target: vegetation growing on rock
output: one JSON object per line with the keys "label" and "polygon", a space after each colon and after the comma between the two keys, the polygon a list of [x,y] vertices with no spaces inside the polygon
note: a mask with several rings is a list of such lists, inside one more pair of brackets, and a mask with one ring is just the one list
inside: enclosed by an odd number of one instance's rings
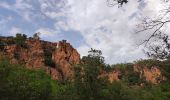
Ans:
{"label": "vegetation growing on rock", "polygon": [[[163,61],[151,60],[141,60],[133,63],[110,65],[105,64],[104,59],[100,50],[91,49],[88,56],[84,56],[81,60],[79,55],[71,45],[65,41],[62,41],[58,43],[52,43],[44,41],[32,39],[30,40],[26,40],[23,35],[18,35],[16,38],[1,38],[1,44],[7,44],[2,47],[1,51],[0,60],[0,99],[5,100],[11,100],[11,98],[15,98],[15,100],[80,100],[169,100],[170,96],[170,61],[168,60]],[[23,63],[17,63],[11,62],[14,60],[13,53],[18,53],[18,57],[16,60]],[[24,48],[22,44],[29,46],[31,48]],[[12,41],[14,39],[13,46],[7,41]],[[23,62],[28,60],[28,59],[33,61],[29,63]],[[19,49],[15,46],[18,42]],[[42,67],[38,67],[35,65],[42,65]]]}

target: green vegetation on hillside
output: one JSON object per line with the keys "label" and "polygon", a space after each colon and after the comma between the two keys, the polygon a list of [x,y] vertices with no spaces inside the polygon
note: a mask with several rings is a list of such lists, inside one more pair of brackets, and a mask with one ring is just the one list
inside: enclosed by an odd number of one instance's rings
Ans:
{"label": "green vegetation on hillside", "polygon": [[18,65],[13,65],[9,64],[8,60],[1,58],[0,65],[0,96],[1,100],[48,100],[50,97],[52,90],[50,77],[46,75],[43,71],[39,71],[26,69]]}
{"label": "green vegetation on hillside", "polygon": [[[138,85],[141,81],[137,73],[132,72],[132,64],[121,64],[113,66],[109,68],[104,68],[109,66],[104,63],[104,59],[99,51],[91,50],[90,55],[82,57],[82,63],[75,66],[74,81],[56,81],[51,79],[50,76],[46,75],[43,70],[39,70],[27,69],[23,66],[11,64],[8,61],[4,56],[0,55],[0,100],[57,100],[169,100],[170,96],[170,82],[163,82],[158,85],[152,86],[145,85],[142,87]],[[109,82],[105,79],[101,79],[97,78],[99,72],[104,69],[119,69],[123,72],[124,76],[121,81],[116,81],[112,83]],[[159,63],[166,76],[169,78],[170,72],[169,68],[170,62],[167,61],[163,63]]]}

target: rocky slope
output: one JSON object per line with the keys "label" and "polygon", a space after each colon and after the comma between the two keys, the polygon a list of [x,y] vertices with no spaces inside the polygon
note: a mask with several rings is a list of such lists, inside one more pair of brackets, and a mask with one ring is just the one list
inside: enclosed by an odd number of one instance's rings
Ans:
{"label": "rocky slope", "polygon": [[158,66],[153,66],[150,68],[149,68],[146,66],[134,65],[134,70],[135,72],[139,72],[140,74],[140,78],[143,78],[144,77],[147,82],[154,84],[159,84],[161,81],[166,80],[166,77],[163,76],[161,71]]}
{"label": "rocky slope", "polygon": [[[134,64],[130,67],[133,69],[129,70],[126,67],[123,72],[120,68],[115,68],[108,72],[104,71],[103,70],[99,76],[99,78],[103,78],[106,77],[110,82],[122,80],[122,78],[126,78],[125,77],[127,78],[130,73],[130,72],[134,74],[135,73],[139,74],[139,80],[143,80],[147,82],[148,83],[154,84],[158,84],[162,81],[164,81],[168,79],[164,76],[163,75],[159,67],[158,66],[154,66],[150,67],[137,64]],[[140,85],[142,85],[141,83]]]}
{"label": "rocky slope", "polygon": [[[12,43],[4,46],[2,52],[9,57],[11,63],[16,63],[25,65],[29,68],[33,68],[40,69],[38,68],[45,69],[48,74],[50,74],[53,79],[62,80],[66,80],[71,78],[73,74],[73,66],[74,64],[78,64],[80,61],[80,56],[78,52],[68,43],[65,40],[54,43],[40,40],[29,38],[31,39],[27,39],[25,42],[26,47],[22,47],[18,46],[17,45]],[[5,44],[6,43],[13,40],[12,36],[11,38],[1,38],[1,42],[2,40]]]}
{"label": "rocky slope", "polygon": [[[27,68],[44,69],[53,79],[60,80],[68,80],[72,79],[74,71],[73,66],[73,65],[81,63],[80,62],[80,56],[76,49],[75,49],[65,40],[60,41],[54,43],[40,40],[31,38],[25,40],[25,47],[23,47],[19,46],[14,43],[14,38],[12,37],[0,37],[0,42],[2,42],[6,44],[4,46],[0,48],[1,52],[9,57],[11,63],[16,63],[25,65]],[[157,84],[166,79],[162,74],[158,66],[153,66],[150,68],[146,67],[148,66],[143,66],[135,64],[137,65],[131,65],[133,72],[136,72],[140,74],[140,79],[145,78],[146,81],[149,82],[153,84]],[[121,80],[122,75],[126,76],[128,72],[122,72],[118,67],[117,69],[113,69],[109,72],[103,71],[100,73],[99,78],[107,77],[110,82],[117,81]]]}

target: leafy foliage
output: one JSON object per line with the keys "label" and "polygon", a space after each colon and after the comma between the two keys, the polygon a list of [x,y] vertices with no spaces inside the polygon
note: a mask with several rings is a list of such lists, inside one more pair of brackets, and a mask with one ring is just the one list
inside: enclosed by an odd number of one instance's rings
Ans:
{"label": "leafy foliage", "polygon": [[34,34],[33,33],[33,38],[39,40],[40,38],[40,34],[42,33],[39,32]]}
{"label": "leafy foliage", "polygon": [[140,74],[138,72],[134,72],[133,65],[132,63],[129,63],[125,64],[118,64],[110,66],[113,68],[111,69],[118,70],[121,72],[121,76],[120,79],[124,82],[131,86],[132,85],[139,85],[142,81],[140,77]]}
{"label": "leafy foliage", "polygon": [[27,36],[25,34],[17,33],[15,39],[15,44],[18,46],[22,47],[26,47],[25,41],[27,38]]}
{"label": "leafy foliage", "polygon": [[54,61],[52,59],[52,53],[48,51],[46,51],[44,56],[45,62],[44,63],[49,66],[51,67],[55,67],[56,66]]}
{"label": "leafy foliage", "polygon": [[[84,56],[82,59],[82,65],[79,66],[83,66],[82,68],[78,66],[76,69],[75,78],[75,86],[77,91],[77,95],[78,93],[80,98],[82,100],[93,100],[100,99],[100,93],[99,93],[101,85],[101,80],[99,79],[98,78],[99,73],[101,69],[105,64],[104,61],[104,57],[101,56],[102,52],[99,50],[91,49],[88,56]],[[77,86],[78,84],[78,88]],[[81,91],[78,91],[79,90]]]}
{"label": "leafy foliage", "polygon": [[40,71],[30,70],[20,67],[22,66],[15,65],[11,65],[7,60],[3,58],[0,63],[0,73],[1,71],[0,78],[0,98],[3,100],[9,100],[13,99],[18,100],[48,100],[50,99],[51,91],[51,87],[49,75],[48,77],[44,72]]}
{"label": "leafy foliage", "polygon": [[0,39],[0,50],[3,50],[4,48],[4,44]]}
{"label": "leafy foliage", "polygon": [[170,60],[166,60],[166,61],[161,62],[159,65],[161,69],[161,71],[165,77],[166,76],[168,79],[169,82],[170,80]]}
{"label": "leafy foliage", "polygon": [[135,64],[142,66],[146,66],[146,67],[150,68],[155,65],[159,65],[160,61],[153,59],[149,59],[145,60],[140,60],[135,62]]}

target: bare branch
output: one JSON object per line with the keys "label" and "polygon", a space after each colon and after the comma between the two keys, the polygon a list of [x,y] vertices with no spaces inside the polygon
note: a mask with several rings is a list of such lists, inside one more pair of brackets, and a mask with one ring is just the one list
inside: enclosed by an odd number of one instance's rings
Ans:
{"label": "bare branch", "polygon": [[121,7],[122,5],[127,3],[129,1],[127,0],[107,0],[107,5],[110,7],[114,7],[112,6],[118,5],[118,7]]}

